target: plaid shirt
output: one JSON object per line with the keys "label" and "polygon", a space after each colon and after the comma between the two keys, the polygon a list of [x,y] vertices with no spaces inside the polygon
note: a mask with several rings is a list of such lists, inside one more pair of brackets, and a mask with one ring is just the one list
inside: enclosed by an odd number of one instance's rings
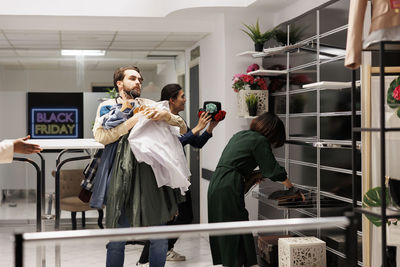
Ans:
{"label": "plaid shirt", "polygon": [[93,158],[85,168],[83,172],[83,173],[85,177],[82,181],[81,183],[81,187],[89,191],[92,191],[93,185],[95,181],[94,180],[98,167],[101,157],[103,150],[101,149],[96,152]]}

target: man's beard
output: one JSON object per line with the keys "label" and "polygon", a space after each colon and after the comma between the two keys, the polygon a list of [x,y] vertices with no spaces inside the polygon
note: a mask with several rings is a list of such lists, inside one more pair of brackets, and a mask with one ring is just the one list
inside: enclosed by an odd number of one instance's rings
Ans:
{"label": "man's beard", "polygon": [[127,96],[131,96],[133,99],[137,97],[140,97],[140,89],[136,88],[131,89],[131,90],[126,88],[125,85],[123,89]]}

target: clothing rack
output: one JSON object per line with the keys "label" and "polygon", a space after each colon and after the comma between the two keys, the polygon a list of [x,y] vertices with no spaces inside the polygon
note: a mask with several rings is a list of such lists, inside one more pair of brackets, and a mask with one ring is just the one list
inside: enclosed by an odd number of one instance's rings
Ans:
{"label": "clothing rack", "polygon": [[388,204],[383,200],[380,208],[357,208],[356,189],[356,177],[357,173],[356,166],[356,133],[367,132],[375,132],[379,131],[380,139],[380,172],[381,200],[386,199],[386,193],[385,178],[386,174],[385,141],[385,133],[389,131],[400,131],[400,128],[386,128],[385,123],[385,76],[396,74],[399,75],[400,73],[392,73],[385,72],[385,67],[387,64],[386,56],[390,53],[396,52],[400,52],[400,42],[396,41],[382,41],[364,51],[379,51],[380,87],[379,112],[380,128],[369,128],[355,127],[356,117],[356,102],[355,98],[356,92],[356,71],[353,69],[352,76],[351,105],[352,111],[352,118],[351,122],[352,126],[352,180],[353,210],[358,213],[362,214],[366,214],[382,219],[381,234],[381,248],[382,266],[384,267],[388,266],[387,251],[387,244],[386,223],[389,218],[400,218],[400,212],[394,212],[386,209]]}

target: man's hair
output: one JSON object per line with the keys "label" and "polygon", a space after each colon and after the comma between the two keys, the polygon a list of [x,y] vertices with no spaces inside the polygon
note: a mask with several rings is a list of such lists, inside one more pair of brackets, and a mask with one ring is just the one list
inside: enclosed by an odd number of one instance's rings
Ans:
{"label": "man's hair", "polygon": [[286,139],[285,127],[282,121],[279,117],[274,114],[270,112],[266,112],[252,120],[250,126],[250,130],[258,132],[266,137],[271,145],[276,148],[283,146]]}
{"label": "man's hair", "polygon": [[167,85],[163,87],[161,93],[161,97],[160,101],[164,101],[165,100],[169,101],[170,97],[171,98],[175,99],[178,95],[179,91],[182,90],[181,86],[178,84],[167,84]]}
{"label": "man's hair", "polygon": [[125,67],[121,67],[115,70],[113,78],[114,87],[118,90],[117,81],[122,81],[124,79],[125,75],[125,71],[128,70],[134,70],[136,71],[142,76],[138,67],[134,66],[123,66]]}

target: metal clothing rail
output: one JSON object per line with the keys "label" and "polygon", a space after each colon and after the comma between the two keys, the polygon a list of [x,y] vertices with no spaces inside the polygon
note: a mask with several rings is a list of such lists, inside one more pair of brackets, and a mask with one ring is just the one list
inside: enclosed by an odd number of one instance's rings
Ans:
{"label": "metal clothing rail", "polygon": [[169,226],[143,227],[135,228],[85,230],[32,233],[15,234],[14,238],[15,250],[15,267],[23,267],[23,258],[24,244],[28,243],[41,244],[52,242],[58,243],[75,242],[78,238],[81,242],[83,239],[90,240],[99,240],[108,241],[149,239],[177,237],[183,234],[197,234],[204,233],[212,235],[224,235],[244,233],[273,232],[285,230],[309,230],[318,228],[323,229],[332,228],[340,226],[346,228],[346,254],[349,260],[355,255],[354,250],[354,246],[351,239],[357,229],[354,215],[349,214],[349,217],[333,217],[311,218],[301,218],[251,221],[231,222],[203,224],[196,224]]}

